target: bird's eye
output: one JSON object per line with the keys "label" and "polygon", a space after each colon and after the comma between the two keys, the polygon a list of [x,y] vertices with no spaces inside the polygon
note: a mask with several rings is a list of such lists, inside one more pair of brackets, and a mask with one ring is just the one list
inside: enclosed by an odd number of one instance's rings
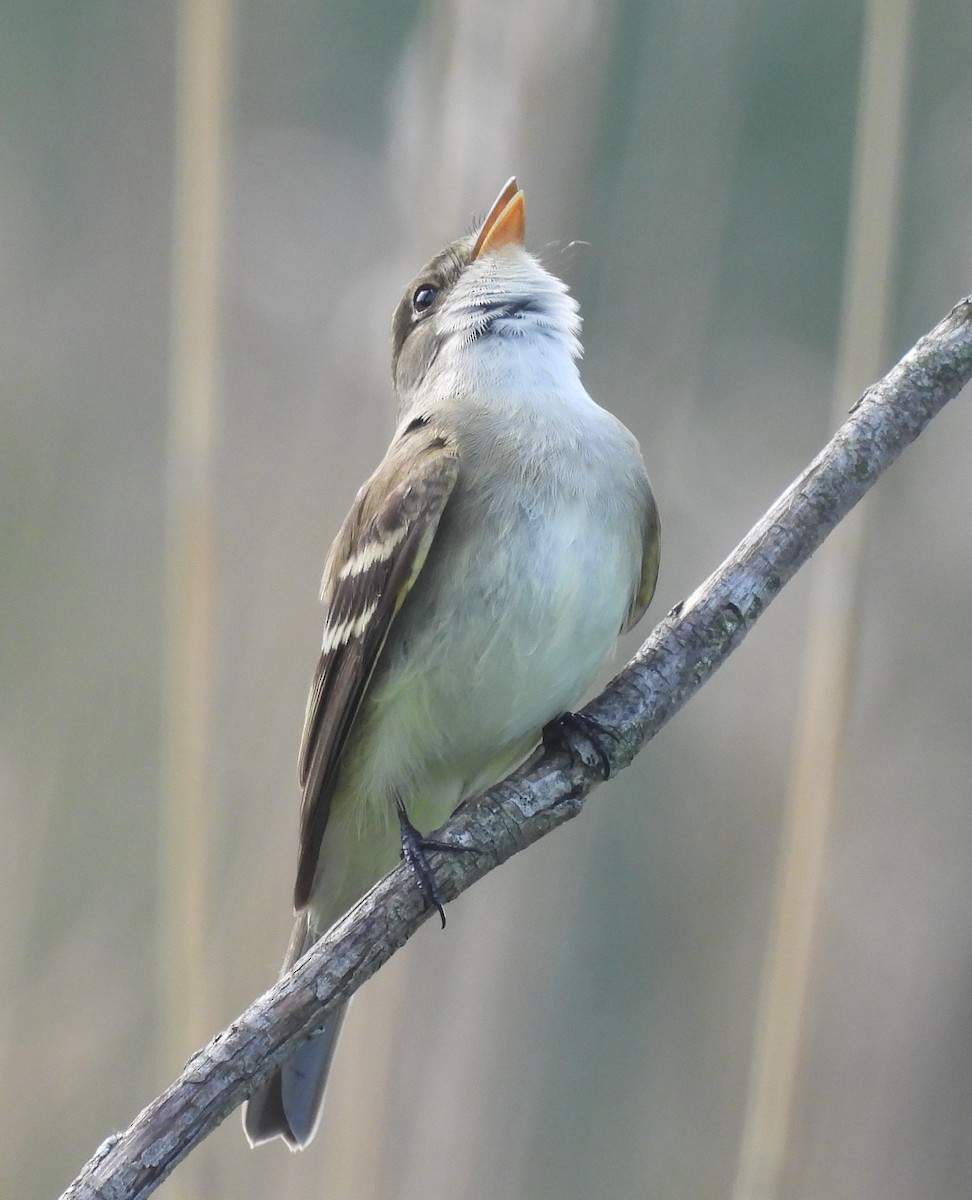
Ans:
{"label": "bird's eye", "polygon": [[413,295],[412,302],[413,309],[417,312],[423,312],[429,309],[434,302],[437,296],[437,288],[429,284],[423,284],[418,287]]}

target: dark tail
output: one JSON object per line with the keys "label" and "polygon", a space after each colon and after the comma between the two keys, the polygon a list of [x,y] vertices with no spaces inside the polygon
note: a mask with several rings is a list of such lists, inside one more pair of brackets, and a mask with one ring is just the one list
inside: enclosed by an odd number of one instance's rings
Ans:
{"label": "dark tail", "polygon": [[[279,1136],[294,1150],[303,1149],[313,1138],[319,1121],[326,1080],[347,1004],[331,1014],[316,1037],[304,1045],[249,1097],[243,1112],[244,1131],[252,1147]],[[285,973],[310,946],[315,939],[308,934],[306,915],[302,913],[297,920],[283,968]]]}

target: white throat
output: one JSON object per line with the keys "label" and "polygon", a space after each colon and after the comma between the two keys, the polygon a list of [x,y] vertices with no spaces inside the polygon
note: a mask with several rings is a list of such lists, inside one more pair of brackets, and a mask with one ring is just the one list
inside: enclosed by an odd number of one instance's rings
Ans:
{"label": "white throat", "polygon": [[556,343],[561,353],[572,361],[583,353],[579,337],[581,323],[577,303],[570,295],[564,283],[546,271],[536,259],[521,247],[507,247],[501,252],[470,263],[459,278],[439,318],[439,330],[448,339],[464,347],[479,341],[529,338],[531,350],[545,341]]}

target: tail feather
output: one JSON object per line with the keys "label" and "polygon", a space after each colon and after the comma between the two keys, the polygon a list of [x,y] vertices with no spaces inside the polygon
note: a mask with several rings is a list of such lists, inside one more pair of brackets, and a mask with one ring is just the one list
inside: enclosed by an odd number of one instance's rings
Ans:
{"label": "tail feather", "polygon": [[[254,1146],[279,1136],[294,1150],[303,1149],[312,1140],[319,1122],[326,1080],[347,1006],[343,1004],[328,1017],[319,1034],[298,1049],[296,1053],[279,1067],[267,1081],[250,1096],[243,1110],[243,1126],[250,1145]],[[286,973],[316,940],[308,926],[307,913],[301,913],[296,922],[282,973]]]}
{"label": "tail feather", "polygon": [[305,1148],[313,1138],[319,1121],[327,1076],[347,1005],[343,1005],[327,1019],[319,1035],[304,1045],[271,1076],[269,1080],[250,1096],[245,1107],[243,1117],[244,1130],[252,1147],[279,1136],[294,1150]]}

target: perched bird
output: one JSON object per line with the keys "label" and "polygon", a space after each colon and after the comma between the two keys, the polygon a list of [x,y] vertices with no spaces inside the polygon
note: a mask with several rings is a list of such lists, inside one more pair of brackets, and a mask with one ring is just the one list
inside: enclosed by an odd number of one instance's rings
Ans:
{"label": "perched bird", "polygon": [[[392,370],[399,423],[385,458],[359,492],[326,559],[321,590],[326,616],[320,659],[309,697],[299,758],[302,799],[294,927],[284,972],[405,853],[429,902],[440,907],[417,830],[435,830],[463,801],[503,778],[534,749],[545,726],[578,700],[610,654],[619,633],[639,621],[654,591],[659,559],[659,519],[638,444],[628,429],[587,395],[578,375],[580,317],[566,286],[525,249],[525,195],[511,178],[476,233],[449,244],[409,285],[392,319]],[[327,1074],[343,1015],[343,1009],[248,1099],[244,1128],[252,1145],[279,1136],[294,1149],[306,1147],[316,1129]]]}

